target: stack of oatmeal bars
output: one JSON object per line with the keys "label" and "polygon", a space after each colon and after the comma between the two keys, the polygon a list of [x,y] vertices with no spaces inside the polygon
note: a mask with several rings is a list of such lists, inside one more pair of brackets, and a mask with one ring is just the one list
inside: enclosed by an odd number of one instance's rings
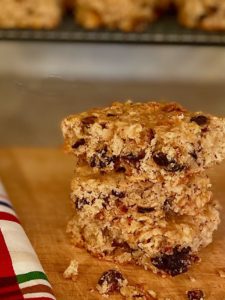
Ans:
{"label": "stack of oatmeal bars", "polygon": [[117,102],[106,108],[96,109],[66,118],[62,123],[62,129],[65,140],[65,150],[75,156],[75,171],[71,186],[72,191],[71,196],[74,216],[68,225],[68,231],[72,237],[72,242],[77,246],[85,247],[91,254],[99,258],[124,263],[134,263],[158,273],[168,274],[174,276],[187,271],[189,266],[194,262],[198,261],[198,251],[212,242],[213,233],[217,228],[220,221],[219,212],[219,206],[212,194],[210,181],[206,173],[207,169],[220,162],[225,158],[225,119],[202,113],[191,113],[176,103],[133,103],[129,101],[125,103]]}

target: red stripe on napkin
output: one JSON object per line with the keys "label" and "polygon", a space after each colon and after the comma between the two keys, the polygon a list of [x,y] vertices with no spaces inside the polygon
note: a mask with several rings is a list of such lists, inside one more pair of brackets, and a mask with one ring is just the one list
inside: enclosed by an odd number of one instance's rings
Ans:
{"label": "red stripe on napkin", "polygon": [[[11,258],[1,230],[0,228],[0,260],[1,264],[0,269],[0,287],[2,278],[5,284],[6,277],[9,277],[9,283],[10,283],[9,287],[5,287],[2,291],[4,295],[1,295],[1,291],[0,294],[0,299],[7,299],[9,300],[14,298],[15,300],[15,295],[10,295],[11,293],[15,294],[16,293],[17,300],[24,300],[22,293],[18,285],[13,267]],[[4,298],[6,297],[8,297],[9,298]],[[8,296],[6,294],[7,292]]]}
{"label": "red stripe on napkin", "polygon": [[15,222],[20,224],[19,220],[13,215],[9,213],[4,212],[0,212],[0,220],[10,221]]}

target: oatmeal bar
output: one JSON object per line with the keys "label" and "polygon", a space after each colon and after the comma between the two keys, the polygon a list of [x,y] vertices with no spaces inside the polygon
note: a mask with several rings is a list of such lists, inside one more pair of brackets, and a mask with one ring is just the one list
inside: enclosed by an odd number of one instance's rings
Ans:
{"label": "oatmeal bar", "polygon": [[225,30],[225,0],[176,0],[178,7],[178,13],[180,22],[184,25],[191,28],[200,28],[206,30],[212,31],[219,30]]}
{"label": "oatmeal bar", "polygon": [[93,29],[101,27],[106,27],[110,29],[120,29],[124,31],[130,31],[143,29],[146,25],[154,21],[157,17],[157,11],[155,3],[155,0],[77,0],[75,12],[76,16],[76,21],[80,24],[86,28]]}
{"label": "oatmeal bar", "polygon": [[170,182],[161,182],[153,183],[148,180],[143,180],[131,179],[122,173],[102,174],[93,173],[90,168],[84,166],[80,168],[77,168],[71,185],[72,192],[71,197],[74,209],[81,211],[89,217],[93,217],[97,214],[107,214],[108,210],[114,209],[115,214],[126,211],[133,215],[139,215],[149,213],[156,218],[169,212],[181,215],[195,215],[212,199],[211,184],[209,178],[204,173],[197,176],[191,176],[183,178],[179,180],[171,186]]}
{"label": "oatmeal bar", "polygon": [[100,213],[93,214],[91,208],[89,214],[85,206],[81,209],[77,209],[72,220],[68,223],[68,231],[71,235],[73,244],[84,247],[95,256],[103,259],[115,261],[121,263],[129,262],[138,264],[142,266],[146,269],[150,269],[156,272],[166,273],[174,276],[187,271],[189,266],[196,261],[196,253],[203,247],[207,246],[212,240],[212,236],[220,221],[218,203],[213,201],[209,203],[194,216],[179,215],[169,213],[163,216],[153,217],[151,212],[147,211],[143,212],[132,212],[128,210],[119,211],[113,207],[106,206]]}
{"label": "oatmeal bar", "polygon": [[177,177],[179,178],[191,173],[200,172],[213,165],[223,160],[225,156],[225,119],[200,112],[192,113],[175,103],[158,103],[154,102],[144,103],[133,103],[129,101],[125,103],[117,102],[106,108],[96,109],[79,114],[70,116],[63,121],[62,128],[65,140],[65,148],[67,152],[72,153],[78,158],[79,162],[86,161],[94,170],[108,172],[114,171],[120,173],[124,173],[130,176],[142,176],[146,177],[150,180],[156,182]]}
{"label": "oatmeal bar", "polygon": [[45,29],[52,28],[56,27],[59,23],[61,19],[62,11],[62,6],[61,0],[25,0],[21,1],[15,0],[0,0],[0,27],[5,28],[20,28]]}

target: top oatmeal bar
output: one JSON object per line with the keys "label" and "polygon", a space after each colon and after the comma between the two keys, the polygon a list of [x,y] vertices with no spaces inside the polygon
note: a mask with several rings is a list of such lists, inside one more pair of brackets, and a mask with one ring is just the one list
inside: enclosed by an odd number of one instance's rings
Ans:
{"label": "top oatmeal bar", "polygon": [[94,170],[123,172],[129,175],[140,176],[146,176],[153,181],[168,177],[184,176],[188,173],[193,173],[201,171],[221,161],[225,158],[225,119],[206,114],[200,112],[194,113],[189,112],[181,106],[175,103],[159,103],[155,102],[143,103],[133,103],[129,101],[125,103],[115,102],[110,107],[90,110],[90,111],[67,117],[62,123],[62,129],[65,140],[65,148],[67,152],[75,154],[78,159],[78,163],[87,162]]}

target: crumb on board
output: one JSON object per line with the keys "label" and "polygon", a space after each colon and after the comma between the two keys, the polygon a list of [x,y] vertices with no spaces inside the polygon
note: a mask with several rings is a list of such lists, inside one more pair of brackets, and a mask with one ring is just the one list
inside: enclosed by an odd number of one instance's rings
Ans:
{"label": "crumb on board", "polygon": [[101,295],[105,295],[116,292],[119,292],[121,287],[127,284],[127,281],[119,271],[111,269],[104,272],[99,279],[97,284],[96,288]]}
{"label": "crumb on board", "polygon": [[152,290],[149,290],[147,291],[149,295],[155,299],[157,298],[157,296],[156,292]]}
{"label": "crumb on board", "polygon": [[224,269],[220,269],[219,268],[218,273],[221,278],[225,278],[225,267]]}
{"label": "crumb on board", "polygon": [[66,270],[65,271],[63,275],[64,278],[67,279],[71,279],[75,280],[78,274],[78,269],[79,263],[74,259],[75,260],[71,260],[70,264]]}
{"label": "crumb on board", "polygon": [[156,299],[156,294],[155,292],[151,290],[147,292],[146,292],[141,288],[137,286],[135,286],[129,285],[127,279],[117,270],[107,270],[100,277],[96,286],[97,291],[103,296],[107,297],[110,294],[116,293],[120,293],[126,300],[152,300]]}
{"label": "crumb on board", "polygon": [[188,279],[192,282],[196,282],[196,278],[190,275],[188,275]]}

